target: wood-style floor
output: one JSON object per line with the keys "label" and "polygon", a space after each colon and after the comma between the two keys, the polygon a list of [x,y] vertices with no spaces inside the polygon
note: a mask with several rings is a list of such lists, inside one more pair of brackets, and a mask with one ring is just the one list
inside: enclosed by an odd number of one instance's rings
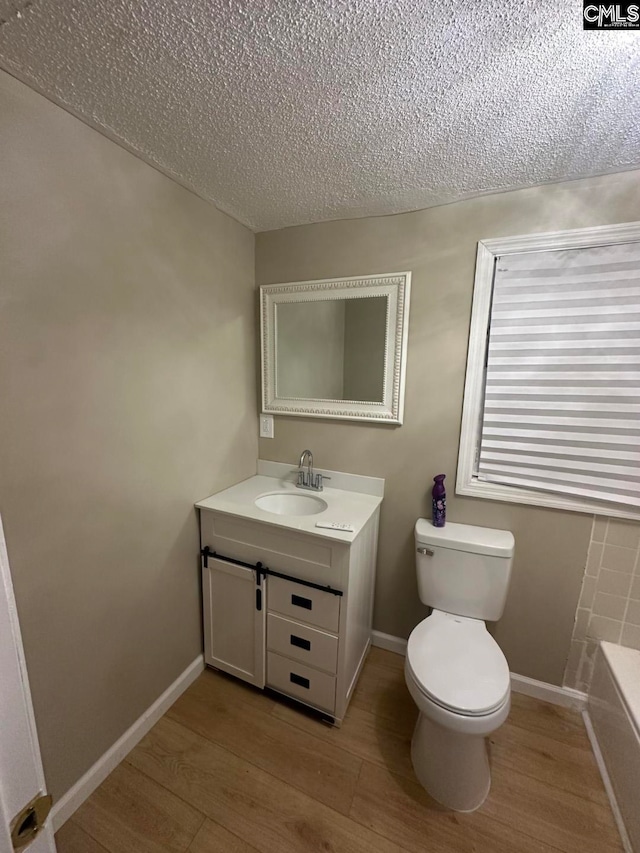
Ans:
{"label": "wood-style floor", "polygon": [[230,678],[207,670],[190,688],[62,828],[56,835],[59,853],[158,853],[164,851],[199,853],[400,853],[407,850],[416,853],[550,853],[554,851],[597,853],[623,850],[580,715],[516,694],[509,719],[491,740],[492,790],[485,804],[474,814],[447,813],[432,801],[413,777],[409,745],[417,712],[404,684],[402,657],[372,648],[342,729],[335,729]]}

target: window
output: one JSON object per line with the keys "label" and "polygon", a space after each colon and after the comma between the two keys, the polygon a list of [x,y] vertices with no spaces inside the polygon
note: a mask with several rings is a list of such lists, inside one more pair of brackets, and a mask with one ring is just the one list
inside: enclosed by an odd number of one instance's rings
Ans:
{"label": "window", "polygon": [[640,222],[619,225],[479,242],[456,490],[460,494],[629,518],[640,519]]}

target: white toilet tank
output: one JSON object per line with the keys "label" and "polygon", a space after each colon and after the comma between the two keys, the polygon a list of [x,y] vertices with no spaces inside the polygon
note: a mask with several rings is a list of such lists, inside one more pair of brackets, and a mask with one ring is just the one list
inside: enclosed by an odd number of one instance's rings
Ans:
{"label": "white toilet tank", "polygon": [[417,580],[420,599],[425,604],[442,611],[483,620],[496,621],[502,616],[510,580],[514,549],[514,537],[510,531],[478,527],[448,522],[444,528],[434,528],[430,520],[418,519],[415,528]]}

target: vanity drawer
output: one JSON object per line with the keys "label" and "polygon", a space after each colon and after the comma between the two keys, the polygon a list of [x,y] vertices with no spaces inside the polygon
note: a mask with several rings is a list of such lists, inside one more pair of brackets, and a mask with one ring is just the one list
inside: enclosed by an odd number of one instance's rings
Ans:
{"label": "vanity drawer", "polygon": [[333,714],[335,709],[335,693],[336,681],[335,677],[273,652],[267,652],[267,685],[281,692],[296,698],[310,705],[327,711]]}
{"label": "vanity drawer", "polygon": [[273,613],[269,613],[267,623],[267,648],[273,651],[334,674],[337,670],[338,638],[321,630],[290,620]]}
{"label": "vanity drawer", "polygon": [[277,577],[272,576],[268,577],[268,609],[303,622],[337,633],[339,628],[340,604],[340,596]]}

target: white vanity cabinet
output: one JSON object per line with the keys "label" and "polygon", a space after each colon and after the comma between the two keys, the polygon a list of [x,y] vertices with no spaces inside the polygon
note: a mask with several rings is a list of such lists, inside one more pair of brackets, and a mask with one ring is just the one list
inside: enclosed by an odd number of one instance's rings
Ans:
{"label": "white vanity cabinet", "polygon": [[205,655],[206,663],[260,687],[267,687],[312,706],[338,725],[342,720],[370,643],[378,530],[379,507],[375,508],[351,542],[294,530],[201,508],[201,526]]}

